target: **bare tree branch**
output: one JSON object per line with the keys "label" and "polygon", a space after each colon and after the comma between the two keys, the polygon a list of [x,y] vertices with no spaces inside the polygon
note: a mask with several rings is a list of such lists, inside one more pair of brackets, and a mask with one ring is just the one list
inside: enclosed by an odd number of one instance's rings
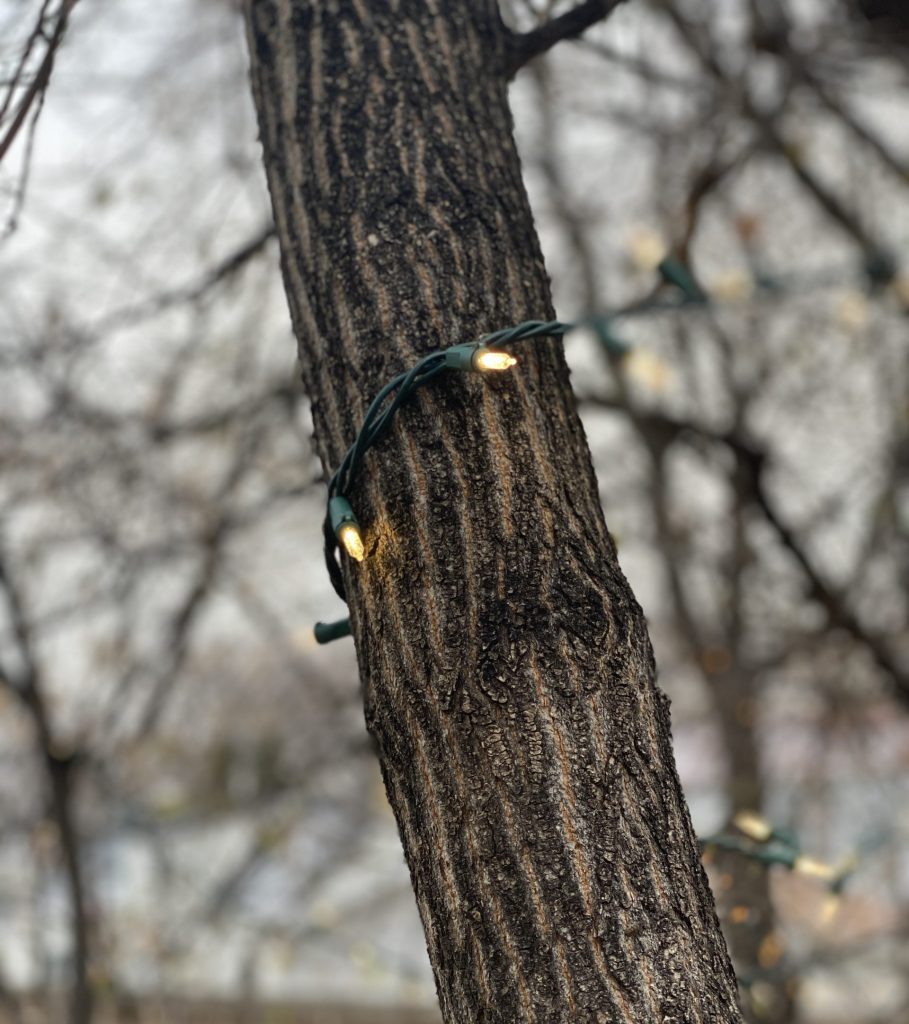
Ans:
{"label": "bare tree branch", "polygon": [[6,600],[24,669],[22,675],[15,680],[0,668],[0,682],[5,682],[21,701],[32,719],[38,756],[44,767],[48,784],[49,812],[57,828],[61,854],[70,897],[73,974],[70,1002],[70,1021],[74,1024],[89,1024],[92,1013],[92,995],[89,979],[89,928],[86,893],[80,845],[73,807],[75,771],[79,757],[73,752],[61,753],[58,742],[54,736],[31,640],[31,633],[21,595],[0,556],[0,587]]}
{"label": "bare tree branch", "polygon": [[115,310],[104,316],[91,327],[93,332],[100,333],[154,316],[175,306],[195,302],[219,285],[231,279],[262,251],[275,236],[274,226],[270,221],[264,225],[250,238],[208,270],[197,280],[184,286],[163,292],[139,303]]}
{"label": "bare tree branch", "polygon": [[0,106],[0,123],[5,118],[14,99],[18,88],[36,43],[43,36],[44,22],[52,0],[43,0],[35,26],[26,41],[14,72],[9,80],[5,85],[7,91],[4,99]]}
{"label": "bare tree branch", "polygon": [[675,438],[686,434],[726,446],[734,454],[739,466],[741,484],[748,489],[751,499],[777,534],[779,540],[795,559],[809,584],[811,596],[825,607],[831,627],[843,629],[868,650],[880,669],[886,673],[898,695],[904,700],[909,700],[909,676],[887,647],[884,640],[867,629],[849,607],[847,599],[823,579],[791,527],[781,519],[766,488],[765,475],[768,456],[757,444],[736,431],[718,432],[699,424],[681,420],[659,413],[630,412],[621,400],[598,396],[585,398],[583,402],[623,411],[632,416],[634,424],[648,445],[664,446]]}
{"label": "bare tree branch", "polygon": [[[63,0],[57,18],[53,33],[50,39],[43,59],[35,77],[29,86],[6,133],[0,140],[0,163],[2,161],[25,122],[33,105],[40,103],[49,82],[56,53],[62,40],[70,13],[78,0]],[[40,25],[36,32],[40,34]]]}
{"label": "bare tree branch", "polygon": [[817,76],[813,74],[809,68],[799,68],[802,77],[814,92],[821,104],[833,115],[839,118],[852,134],[872,150],[881,162],[902,182],[909,180],[909,165],[853,113],[846,102],[840,98]]}
{"label": "bare tree branch", "polygon": [[559,42],[566,39],[576,38],[594,24],[608,17],[624,0],[587,0],[530,32],[512,35],[509,41],[507,60],[507,77],[512,77],[528,62],[546,52]]}
{"label": "bare tree branch", "polygon": [[726,73],[709,45],[699,38],[691,23],[671,4],[663,0],[660,6],[673,24],[681,38],[724,91],[733,90],[738,97],[744,114],[753,124],[760,134],[762,141],[786,161],[794,177],[815,200],[820,207],[860,246],[868,259],[887,251],[868,232],[857,215],[853,213],[825,183],[821,181],[799,156],[797,150],[780,130],[776,117],[763,111],[753,100],[748,91]]}

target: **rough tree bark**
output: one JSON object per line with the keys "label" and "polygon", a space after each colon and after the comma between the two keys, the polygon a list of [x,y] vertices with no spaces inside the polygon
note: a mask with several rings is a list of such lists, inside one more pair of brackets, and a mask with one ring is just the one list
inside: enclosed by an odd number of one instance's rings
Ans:
{"label": "rough tree bark", "polygon": [[[559,343],[549,340],[523,348],[518,371],[491,380],[448,375],[422,391],[368,461],[352,500],[365,534],[368,560],[344,568],[369,729],[377,742],[385,783],[398,823],[434,968],[444,1020],[450,1023],[739,1021],[734,981],[673,762],[667,702],[658,688],[644,618],[617,564]],[[548,283],[514,148],[505,86],[521,46],[502,24],[494,0],[252,0],[247,5],[252,80],[288,295],[319,454],[327,471],[336,468],[373,395],[386,380],[426,352],[518,321],[552,315]]]}

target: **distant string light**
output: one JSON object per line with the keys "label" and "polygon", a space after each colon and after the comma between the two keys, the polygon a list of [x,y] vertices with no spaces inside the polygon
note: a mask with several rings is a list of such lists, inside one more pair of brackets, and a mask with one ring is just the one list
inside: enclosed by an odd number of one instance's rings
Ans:
{"label": "distant string light", "polygon": [[739,834],[724,832],[703,837],[698,841],[705,853],[713,849],[732,852],[767,865],[780,865],[798,874],[817,879],[827,883],[832,893],[838,895],[847,879],[854,871],[858,863],[858,855],[851,855],[839,864],[834,864],[803,853],[797,835],[789,828],[775,827],[760,815],[750,811],[743,811],[736,814],[732,820],[732,824]]}
{"label": "distant string light", "polygon": [[[828,926],[839,911],[846,885],[867,857],[894,839],[893,832],[886,830],[865,835],[849,853],[834,863],[803,853],[797,833],[792,829],[773,825],[754,811],[740,811],[732,819],[729,830],[699,838],[704,863],[709,863],[714,850],[723,850],[769,867],[780,866],[797,875],[812,879],[823,887],[824,893],[818,916],[818,924]],[[749,919],[750,911],[747,905],[738,904],[729,911],[729,921],[733,924],[743,924]],[[759,980],[772,964],[761,962],[764,973],[739,975],[739,982],[746,987]]]}

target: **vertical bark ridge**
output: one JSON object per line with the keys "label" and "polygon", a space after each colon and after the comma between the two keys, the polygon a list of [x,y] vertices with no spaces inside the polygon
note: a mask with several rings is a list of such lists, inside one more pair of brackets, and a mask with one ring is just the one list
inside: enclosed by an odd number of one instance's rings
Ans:
{"label": "vertical bark ridge", "polygon": [[[511,931],[512,925],[494,886],[490,886],[472,837],[467,835],[468,871],[445,891],[462,893],[462,904],[459,908],[472,931],[474,922],[483,909],[491,912],[494,928],[479,939],[473,937],[473,948],[484,948],[488,955],[490,935],[505,945],[505,954],[501,957],[513,974],[516,988],[520,997],[521,1013],[515,1012],[514,1020],[535,1020],[528,990],[519,968],[520,960]],[[463,950],[457,936],[444,935],[445,920],[436,922],[432,903],[427,900],[426,872],[433,869],[434,858],[429,857],[414,874],[415,891],[431,952],[439,962],[453,955],[456,960],[463,959]],[[425,752],[426,732],[423,724],[407,707],[406,711],[408,730],[402,746],[405,759],[409,759],[410,737],[414,738],[424,793],[436,797],[436,788]],[[433,801],[436,807],[464,807],[469,798],[465,790],[463,770],[456,770],[452,777],[456,792]],[[402,792],[398,779],[389,771],[385,776],[392,794],[400,794],[395,804],[403,813],[403,820],[409,824],[416,809],[412,806],[413,791]],[[441,749],[436,750],[436,757],[445,757],[450,751],[457,757],[458,746],[445,732],[445,721],[436,705],[435,710],[439,727],[443,732]],[[418,666],[414,652],[409,648],[404,653],[411,678],[418,678],[425,669]],[[435,815],[433,837],[446,858],[446,832]],[[489,993],[482,961],[473,959],[473,967],[483,980],[480,988]],[[431,640],[437,644],[444,643],[435,616],[430,614],[436,628]],[[378,679],[394,679],[397,665]],[[436,704],[435,694],[430,690],[427,694],[431,703]],[[388,695],[398,702],[403,698],[400,694]],[[495,1002],[501,1003],[504,993],[500,990]],[[371,711],[367,706],[367,721]],[[382,699],[377,691],[376,700]],[[412,848],[418,845],[415,839]]]}
{"label": "vertical bark ridge", "polygon": [[[644,619],[615,561],[559,342],[523,346],[518,373],[480,380],[452,375],[420,392],[369,459],[350,496],[364,530],[369,558],[354,568],[344,565],[369,727],[378,745],[387,790],[398,821],[447,1024],[737,1022],[732,978],[672,759],[667,705],[657,688]],[[548,284],[512,140],[505,81],[504,37],[494,0],[248,0],[248,20],[253,86],[304,383],[312,402],[316,447],[327,471],[337,467],[372,397],[388,378],[428,351],[526,318],[552,316]]]}

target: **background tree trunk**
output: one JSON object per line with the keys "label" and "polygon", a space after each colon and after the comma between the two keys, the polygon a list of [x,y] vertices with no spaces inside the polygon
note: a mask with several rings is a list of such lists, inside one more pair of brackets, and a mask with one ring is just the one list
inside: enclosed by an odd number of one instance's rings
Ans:
{"label": "background tree trunk", "polygon": [[[667,702],[657,687],[645,621],[621,572],[603,520],[587,445],[576,411],[559,342],[547,340],[524,347],[517,371],[494,379],[448,376],[423,390],[373,454],[351,498],[365,535],[368,559],[344,569],[370,730],[377,742],[388,795],[398,820],[446,1022],[736,1021],[735,984],[673,762]],[[512,138],[505,86],[512,41],[491,0],[400,0],[395,3],[253,0],[247,8],[252,78],[286,284],[320,456],[327,471],[336,468],[377,388],[423,353],[518,321],[552,315],[548,284]]]}

